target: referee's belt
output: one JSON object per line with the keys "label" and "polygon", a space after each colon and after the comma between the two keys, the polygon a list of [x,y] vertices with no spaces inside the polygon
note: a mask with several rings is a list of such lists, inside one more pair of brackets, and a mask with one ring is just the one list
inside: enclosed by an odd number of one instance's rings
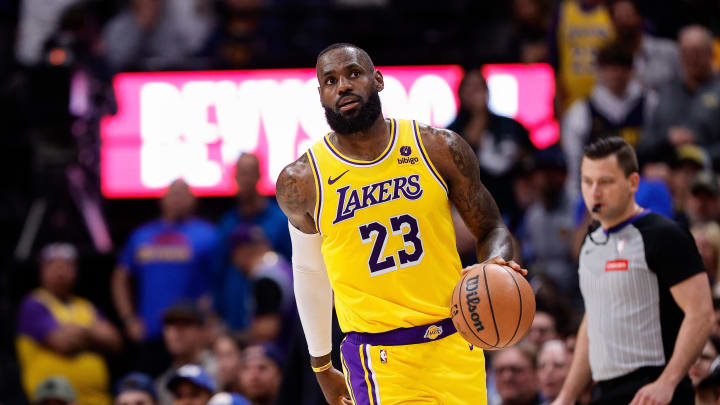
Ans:
{"label": "referee's belt", "polygon": [[442,339],[456,333],[456,329],[451,319],[447,318],[435,323],[406,328],[401,328],[379,333],[371,333],[351,332],[347,333],[346,340],[347,342],[360,345],[365,344],[373,346],[388,346],[409,345],[429,342]]}

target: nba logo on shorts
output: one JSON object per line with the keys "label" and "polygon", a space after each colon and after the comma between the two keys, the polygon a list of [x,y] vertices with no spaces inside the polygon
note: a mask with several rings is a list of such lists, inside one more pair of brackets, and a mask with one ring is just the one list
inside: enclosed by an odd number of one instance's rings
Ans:
{"label": "nba logo on shorts", "polygon": [[425,331],[424,338],[431,340],[433,340],[440,336],[442,333],[442,326],[432,325]]}
{"label": "nba logo on shorts", "polygon": [[408,156],[411,154],[411,150],[410,146],[402,146],[400,149],[400,154],[403,156]]}
{"label": "nba logo on shorts", "polygon": [[379,353],[380,353],[380,359],[383,364],[387,363],[387,354],[386,350],[382,349],[381,349]]}

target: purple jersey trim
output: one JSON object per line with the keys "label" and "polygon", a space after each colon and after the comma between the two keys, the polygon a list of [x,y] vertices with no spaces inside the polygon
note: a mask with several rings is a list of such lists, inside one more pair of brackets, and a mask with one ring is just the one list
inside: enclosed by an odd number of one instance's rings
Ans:
{"label": "purple jersey trim", "polygon": [[352,166],[361,167],[367,167],[377,165],[388,157],[394,149],[398,136],[398,127],[399,123],[394,119],[390,119],[391,125],[391,139],[389,143],[389,146],[385,152],[377,158],[371,161],[366,161],[350,160],[339,153],[334,148],[330,143],[327,136],[323,138],[325,145],[332,155],[343,162]]}
{"label": "purple jersey trim", "polygon": [[456,329],[450,317],[436,323],[406,328],[402,328],[380,333],[368,333],[350,332],[347,334],[346,341],[357,345],[368,344],[374,346],[386,346],[407,345],[423,343],[444,338],[455,333]]}
{"label": "purple jersey trim", "polygon": [[39,342],[44,342],[49,334],[57,328],[59,324],[50,311],[43,303],[29,295],[23,302],[20,307],[18,317],[18,333],[26,335]]}

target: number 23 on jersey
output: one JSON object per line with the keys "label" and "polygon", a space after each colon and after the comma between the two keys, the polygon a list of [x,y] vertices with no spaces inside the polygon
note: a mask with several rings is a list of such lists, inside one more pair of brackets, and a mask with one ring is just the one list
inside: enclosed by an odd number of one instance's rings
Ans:
{"label": "number 23 on jersey", "polygon": [[[390,236],[386,224],[375,221],[362,225],[358,228],[363,245],[373,242],[368,261],[368,265],[371,276],[381,275],[398,269],[418,265],[424,257],[424,251],[417,219],[408,214],[389,217]],[[385,248],[389,237],[397,237],[402,237],[405,248],[397,251],[392,254],[385,256]]]}

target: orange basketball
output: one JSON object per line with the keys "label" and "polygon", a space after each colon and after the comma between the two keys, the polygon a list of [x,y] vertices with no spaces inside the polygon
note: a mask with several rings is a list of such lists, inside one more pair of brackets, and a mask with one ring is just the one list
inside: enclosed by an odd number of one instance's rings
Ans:
{"label": "orange basketball", "polygon": [[535,296],[529,284],[522,275],[508,267],[495,264],[478,264],[471,267],[456,286],[453,292],[451,306],[451,314],[454,325],[463,338],[472,344],[486,350],[496,350],[510,346],[518,342],[527,332],[532,323],[535,312]]}

